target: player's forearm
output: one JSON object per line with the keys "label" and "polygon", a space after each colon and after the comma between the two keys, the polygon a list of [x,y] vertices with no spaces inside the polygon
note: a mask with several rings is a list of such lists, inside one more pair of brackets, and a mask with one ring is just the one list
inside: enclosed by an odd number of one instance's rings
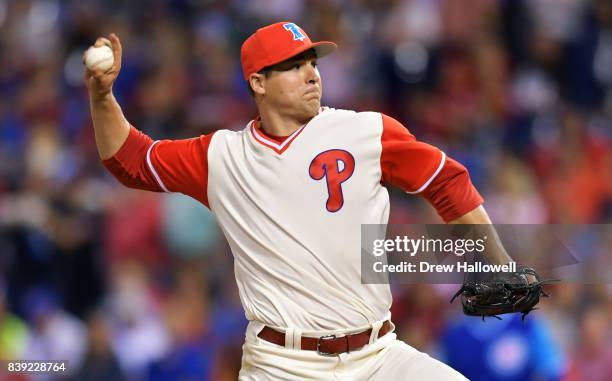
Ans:
{"label": "player's forearm", "polygon": [[98,97],[90,93],[90,107],[94,128],[96,144],[100,158],[104,160],[109,158],[115,155],[127,138],[130,130],[130,126],[112,93],[108,93],[107,95]]}
{"label": "player's forearm", "polygon": [[471,211],[458,218],[448,222],[450,224],[492,224],[490,219],[483,206],[481,205]]}
{"label": "player's forearm", "polygon": [[[84,53],[83,61],[86,66],[85,75],[85,83],[89,93],[90,109],[95,131],[95,138],[99,155],[104,160],[113,157],[119,150],[128,137],[130,130],[130,126],[123,114],[119,105],[113,95],[112,89],[120,71],[122,59],[122,48],[120,40],[115,34],[111,33],[108,39],[103,37],[98,38],[93,46]],[[101,67],[91,63],[96,59],[95,53],[100,49],[105,50],[112,49],[112,57],[104,58],[112,62],[112,67]]]}
{"label": "player's forearm", "polygon": [[487,235],[487,239],[485,245],[485,255],[488,261],[494,264],[505,264],[513,261],[504,248],[494,227],[490,219],[483,206],[482,205],[454,220],[448,222],[451,224],[463,224],[478,225],[477,230],[479,234]]}

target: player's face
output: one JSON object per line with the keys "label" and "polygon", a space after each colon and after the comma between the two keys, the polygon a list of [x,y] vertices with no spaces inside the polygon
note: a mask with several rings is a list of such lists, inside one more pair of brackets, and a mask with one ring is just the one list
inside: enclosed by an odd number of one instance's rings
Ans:
{"label": "player's face", "polygon": [[317,115],[320,107],[322,92],[321,78],[317,66],[317,61],[316,54],[311,50],[272,67],[268,76],[265,80],[265,101],[268,106],[276,108],[283,113],[289,114],[305,121]]}

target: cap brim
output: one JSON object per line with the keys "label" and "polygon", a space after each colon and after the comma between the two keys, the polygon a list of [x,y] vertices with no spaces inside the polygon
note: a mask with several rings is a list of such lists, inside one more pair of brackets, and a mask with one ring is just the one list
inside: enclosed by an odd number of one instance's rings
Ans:
{"label": "cap brim", "polygon": [[267,67],[273,66],[288,60],[302,53],[311,49],[315,51],[317,58],[320,58],[327,55],[331,53],[337,49],[337,44],[333,42],[327,41],[321,41],[306,45],[301,47],[293,51],[291,55],[285,58],[281,59],[266,66]]}
{"label": "cap brim", "polygon": [[[337,44],[333,42],[327,41],[322,41],[314,43],[309,47],[314,49],[317,55],[317,58],[320,58],[333,52],[337,49]],[[307,50],[309,49],[304,49]]]}

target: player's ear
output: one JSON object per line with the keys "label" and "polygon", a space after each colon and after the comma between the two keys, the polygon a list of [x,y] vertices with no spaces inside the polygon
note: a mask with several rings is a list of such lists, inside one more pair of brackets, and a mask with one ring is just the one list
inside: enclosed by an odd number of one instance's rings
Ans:
{"label": "player's ear", "polygon": [[264,95],[266,91],[265,90],[265,83],[266,77],[264,74],[260,73],[254,73],[249,76],[248,82],[254,94]]}

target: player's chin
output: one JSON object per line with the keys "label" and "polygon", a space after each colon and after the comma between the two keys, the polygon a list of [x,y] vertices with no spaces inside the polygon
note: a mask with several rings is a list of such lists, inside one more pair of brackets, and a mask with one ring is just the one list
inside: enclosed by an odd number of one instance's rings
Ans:
{"label": "player's chin", "polygon": [[320,98],[314,98],[308,100],[304,103],[305,107],[305,111],[308,115],[309,117],[313,117],[317,115],[319,111],[321,105]]}

